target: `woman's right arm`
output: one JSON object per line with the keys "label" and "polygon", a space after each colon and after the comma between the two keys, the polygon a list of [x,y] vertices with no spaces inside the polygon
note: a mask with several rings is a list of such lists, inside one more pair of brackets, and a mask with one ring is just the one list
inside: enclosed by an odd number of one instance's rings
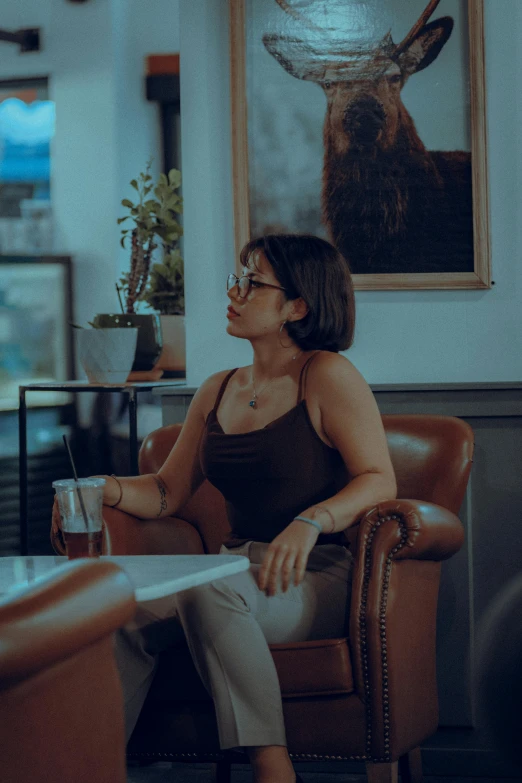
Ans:
{"label": "woman's right arm", "polygon": [[221,384],[228,371],[222,371],[211,376],[198,388],[192,400],[180,434],[167,459],[157,474],[147,474],[139,476],[121,477],[117,480],[110,476],[102,476],[107,479],[104,491],[104,504],[111,506],[117,505],[118,509],[138,518],[147,519],[175,515],[177,511],[185,505],[203,482],[205,478],[201,470],[199,456],[199,446],[204,429],[206,416],[213,406]]}

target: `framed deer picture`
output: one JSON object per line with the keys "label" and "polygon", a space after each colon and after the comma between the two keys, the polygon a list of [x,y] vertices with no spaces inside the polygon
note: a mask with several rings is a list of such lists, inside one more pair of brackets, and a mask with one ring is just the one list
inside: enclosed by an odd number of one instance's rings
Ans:
{"label": "framed deer picture", "polygon": [[358,289],[489,288],[491,284],[487,181],[483,17],[483,0],[269,0],[230,0],[233,167],[236,253],[251,236],[281,232],[313,233],[331,240],[347,259]]}

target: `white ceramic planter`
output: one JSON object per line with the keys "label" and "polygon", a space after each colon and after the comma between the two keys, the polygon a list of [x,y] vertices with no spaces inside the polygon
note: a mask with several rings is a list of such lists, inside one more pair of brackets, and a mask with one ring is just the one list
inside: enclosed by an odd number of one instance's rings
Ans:
{"label": "white ceramic planter", "polygon": [[78,357],[90,383],[125,383],[130,373],[135,356],[138,332],[138,328],[93,328],[77,330],[77,337]]}
{"label": "white ceramic planter", "polygon": [[186,367],[185,324],[185,316],[179,315],[161,315],[160,317],[163,345],[162,352],[155,366],[156,369],[175,371],[185,371]]}

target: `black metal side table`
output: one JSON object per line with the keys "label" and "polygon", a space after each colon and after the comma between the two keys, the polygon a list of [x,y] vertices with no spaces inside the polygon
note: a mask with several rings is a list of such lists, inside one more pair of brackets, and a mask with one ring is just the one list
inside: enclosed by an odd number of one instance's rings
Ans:
{"label": "black metal side table", "polygon": [[127,394],[129,405],[129,439],[131,475],[138,475],[137,397],[139,392],[148,391],[156,387],[167,386],[182,386],[187,383],[183,378],[179,380],[129,382],[122,384],[93,384],[86,381],[75,381],[36,383],[27,384],[19,387],[19,468],[20,500],[20,541],[21,555],[28,555],[28,489],[27,466],[27,409],[26,396],[27,392],[47,391],[82,392],[105,392],[112,393],[117,392]]}

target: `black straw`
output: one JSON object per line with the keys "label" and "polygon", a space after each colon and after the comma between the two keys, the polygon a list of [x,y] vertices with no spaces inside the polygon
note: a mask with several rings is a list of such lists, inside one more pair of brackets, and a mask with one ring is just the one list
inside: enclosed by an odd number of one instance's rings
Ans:
{"label": "black straw", "polygon": [[119,301],[122,312],[124,315],[124,308],[120,293],[120,289],[116,282],[115,285]]}
{"label": "black straw", "polygon": [[67,450],[71,464],[76,484],[80,505],[86,528],[87,533],[89,529],[87,516],[82,494],[78,481],[78,477],[74,461],[71,450],[65,435],[63,435],[63,440]]}

